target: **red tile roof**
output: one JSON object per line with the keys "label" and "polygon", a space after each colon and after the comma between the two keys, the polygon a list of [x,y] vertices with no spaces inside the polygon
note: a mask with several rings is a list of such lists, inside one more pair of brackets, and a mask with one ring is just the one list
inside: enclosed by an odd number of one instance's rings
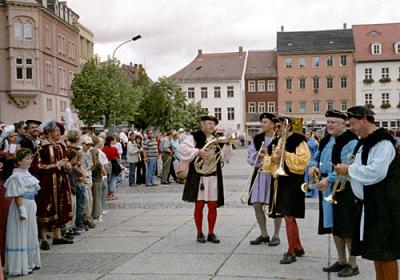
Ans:
{"label": "red tile roof", "polygon": [[263,51],[249,51],[248,54],[246,71],[245,76],[246,79],[252,79],[270,77],[277,77],[276,55],[276,51],[270,50]]}
{"label": "red tile roof", "polygon": [[[390,23],[386,24],[376,24],[354,25],[352,27],[355,46],[355,59],[357,62],[364,61],[381,61],[400,60],[400,54],[396,54],[394,48],[394,44],[400,41],[400,23]],[[375,42],[379,42],[382,46],[382,51],[380,55],[372,55],[370,45]]]}
{"label": "red tile roof", "polygon": [[213,53],[204,54],[200,52],[193,61],[182,69],[175,73],[170,78],[179,82],[217,81],[227,81],[240,80],[242,76],[246,54],[247,53],[243,51],[241,52]]}

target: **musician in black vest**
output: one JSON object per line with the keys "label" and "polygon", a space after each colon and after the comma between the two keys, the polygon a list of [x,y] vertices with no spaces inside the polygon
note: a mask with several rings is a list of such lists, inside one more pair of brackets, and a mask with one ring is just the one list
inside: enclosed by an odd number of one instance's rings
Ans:
{"label": "musician in black vest", "polygon": [[[354,214],[355,210],[355,198],[350,187],[350,183],[346,181],[344,190],[340,192],[336,192],[335,197],[337,204],[330,203],[326,199],[332,192],[332,188],[336,180],[338,183],[338,188],[343,181],[343,177],[337,177],[335,172],[333,166],[339,163],[346,163],[350,162],[355,147],[358,141],[358,137],[351,131],[346,129],[346,125],[347,115],[341,111],[331,110],[325,113],[328,134],[322,139],[318,150],[310,164],[309,177],[316,171],[320,173],[321,177],[317,187],[319,191],[319,219],[318,234],[328,234],[333,233],[333,236],[339,260],[329,267],[324,267],[322,271],[329,272],[338,272],[338,277],[347,277],[359,274],[359,270],[356,261],[356,257],[351,255],[351,240],[353,233],[355,218]],[[348,260],[346,254],[346,246],[349,254]]]}
{"label": "musician in black vest", "polygon": [[[214,133],[219,120],[212,116],[203,116],[201,119],[201,129],[186,137],[180,146],[180,159],[183,161],[190,161],[189,169],[183,192],[183,200],[189,202],[195,202],[194,217],[197,230],[197,242],[205,244],[206,240],[202,230],[203,210],[206,203],[208,207],[208,232],[207,241],[213,243],[221,243],[214,233],[214,229],[217,217],[217,207],[224,206],[224,197],[223,182],[221,166],[221,162],[218,161],[215,168],[209,173],[204,175],[200,174],[195,170],[194,161],[197,157],[204,159],[208,159],[213,156],[203,147],[210,141],[215,138]],[[221,161],[233,150],[230,144],[220,144],[221,154]]]}
{"label": "musician in black vest", "polygon": [[398,268],[397,261],[400,257],[400,189],[399,185],[400,179],[400,159],[395,148],[395,140],[387,129],[376,127],[375,123],[374,112],[364,106],[354,106],[347,111],[351,128],[361,138],[355,150],[355,161],[351,164],[338,164],[335,169],[337,174],[349,177],[353,192],[359,201],[360,209],[353,238],[352,251],[353,255],[360,255],[364,258],[374,261],[376,276],[378,280],[398,280]]}
{"label": "musician in black vest", "polygon": [[26,137],[22,138],[21,143],[20,141],[21,148],[27,148],[31,150],[33,154],[37,151],[38,145],[40,145],[40,140],[39,136],[40,132],[39,131],[39,127],[41,124],[41,122],[36,120],[29,120],[25,121],[25,126],[26,124],[28,134]]}
{"label": "musician in black vest", "polygon": [[[296,261],[296,256],[300,257],[305,254],[303,247],[300,240],[300,236],[296,218],[304,218],[305,214],[305,195],[301,189],[301,185],[304,181],[304,174],[310,160],[311,155],[307,145],[305,136],[292,131],[293,126],[291,118],[283,117],[279,117],[280,123],[282,126],[287,120],[288,124],[286,128],[286,140],[283,135],[276,144],[275,149],[272,150],[272,144],[268,148],[268,152],[264,157],[264,162],[263,169],[271,173],[275,177],[272,182],[273,190],[269,207],[270,209],[270,217],[284,217],[289,248],[280,261],[280,264],[289,264]],[[287,176],[276,176],[275,172],[279,167],[283,167]],[[280,160],[283,155],[283,161]],[[282,161],[283,166],[280,166]]]}

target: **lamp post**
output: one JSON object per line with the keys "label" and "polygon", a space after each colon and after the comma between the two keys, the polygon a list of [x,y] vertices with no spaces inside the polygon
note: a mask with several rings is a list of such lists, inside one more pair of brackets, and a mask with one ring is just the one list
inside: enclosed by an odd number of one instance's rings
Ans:
{"label": "lamp post", "polygon": [[117,46],[113,52],[112,57],[113,62],[115,58],[115,54],[118,49],[125,44],[130,42],[133,41],[139,40],[139,39],[143,37],[141,35],[137,35],[128,40],[124,42]]}

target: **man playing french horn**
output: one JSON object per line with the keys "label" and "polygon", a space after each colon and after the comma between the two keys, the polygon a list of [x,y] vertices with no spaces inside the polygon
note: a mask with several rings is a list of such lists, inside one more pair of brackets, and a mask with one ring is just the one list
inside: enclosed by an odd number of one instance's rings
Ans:
{"label": "man playing french horn", "polygon": [[289,248],[280,261],[281,264],[289,264],[296,261],[296,256],[300,257],[305,254],[303,247],[300,240],[300,236],[296,218],[304,218],[305,214],[305,195],[301,189],[301,185],[304,181],[304,174],[310,160],[310,153],[304,136],[298,133],[292,132],[292,119],[285,117],[280,117],[278,125],[284,125],[283,133],[273,150],[271,144],[268,148],[268,152],[264,157],[264,162],[263,167],[264,171],[270,172],[274,178],[272,183],[273,187],[270,202],[270,217],[284,217]]}
{"label": "man playing french horn", "polygon": [[267,221],[264,209],[264,205],[269,204],[271,191],[271,177],[270,173],[261,171],[264,157],[267,151],[268,146],[278,137],[274,135],[274,128],[276,119],[274,114],[267,113],[262,113],[260,117],[262,132],[256,135],[253,140],[248,149],[248,153],[247,162],[254,166],[249,186],[246,186],[247,190],[245,201],[254,208],[256,218],[260,229],[261,235],[255,239],[250,241],[250,245],[258,245],[264,243],[269,243],[268,246],[276,246],[280,244],[279,234],[281,223],[281,218],[274,219],[274,234],[271,239],[268,234],[267,227]]}
{"label": "man playing french horn", "polygon": [[[216,143],[213,149],[206,149],[206,145],[211,141],[216,140],[215,132],[218,119],[212,116],[203,116],[201,119],[201,129],[195,132],[191,136],[187,136],[180,146],[180,160],[190,162],[189,169],[183,192],[183,200],[189,202],[195,202],[194,217],[197,230],[197,242],[205,244],[206,240],[202,230],[203,210],[206,203],[208,207],[208,232],[207,241],[213,243],[221,243],[214,233],[214,228],[217,217],[217,207],[224,206],[224,195],[221,162],[228,157],[232,150],[230,143],[230,137],[228,137],[224,143]],[[203,173],[198,168],[195,163],[201,161],[208,163],[213,163],[215,166]],[[220,155],[217,159],[216,152]]]}
{"label": "man playing french horn", "polygon": [[[334,169],[335,165],[341,163],[347,163],[351,160],[353,151],[358,141],[358,137],[352,132],[346,128],[347,115],[341,111],[332,110],[326,112],[327,130],[328,134],[322,139],[319,148],[311,162],[311,167],[309,170],[309,175],[316,171],[321,173],[321,179],[316,186],[319,191],[319,217],[318,234],[328,234],[333,233],[334,241],[338,256],[338,261],[328,267],[323,268],[323,272],[338,272],[338,277],[347,277],[359,274],[355,256],[350,256],[351,248],[351,240],[354,228],[355,199],[348,181],[342,181],[346,178],[336,176]],[[346,246],[348,250],[349,258],[346,257]],[[343,185],[344,189],[338,192],[339,188]]]}

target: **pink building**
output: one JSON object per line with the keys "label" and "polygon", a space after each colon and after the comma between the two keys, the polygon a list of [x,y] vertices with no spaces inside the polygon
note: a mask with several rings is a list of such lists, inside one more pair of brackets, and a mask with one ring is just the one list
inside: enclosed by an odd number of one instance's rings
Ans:
{"label": "pink building", "polygon": [[30,118],[41,120],[62,120],[66,108],[70,107],[71,92],[70,87],[74,74],[79,70],[79,32],[78,15],[66,6],[66,2],[24,0],[26,1],[0,1],[0,120],[4,122],[9,123]]}
{"label": "pink building", "polygon": [[340,30],[307,31],[297,32],[277,32],[277,50],[278,56],[277,60],[278,78],[278,114],[301,117],[308,126],[321,125],[325,123],[325,111],[335,109],[344,111],[355,104],[355,86],[354,47],[352,29],[344,29]]}

